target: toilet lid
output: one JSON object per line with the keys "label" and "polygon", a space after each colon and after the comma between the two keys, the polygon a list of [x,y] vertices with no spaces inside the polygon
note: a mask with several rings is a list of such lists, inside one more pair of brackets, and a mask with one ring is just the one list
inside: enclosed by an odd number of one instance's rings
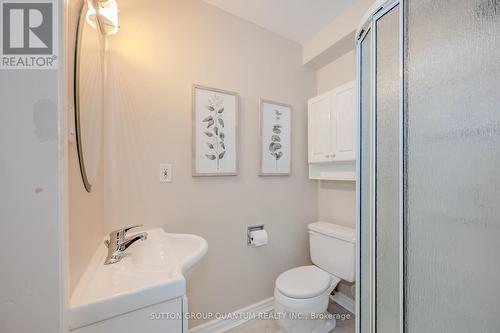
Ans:
{"label": "toilet lid", "polygon": [[315,266],[303,266],[291,269],[280,274],[276,281],[276,288],[284,295],[293,298],[299,298],[299,299],[315,297],[326,291],[330,287],[332,278],[329,274]]}

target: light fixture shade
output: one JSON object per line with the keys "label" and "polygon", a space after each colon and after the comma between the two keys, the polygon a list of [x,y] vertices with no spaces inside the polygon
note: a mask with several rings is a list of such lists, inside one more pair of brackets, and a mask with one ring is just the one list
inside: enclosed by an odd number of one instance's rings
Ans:
{"label": "light fixture shade", "polygon": [[96,21],[96,11],[92,0],[87,0],[87,5],[88,9],[86,15],[86,19],[87,23],[95,29],[97,28]]}
{"label": "light fixture shade", "polygon": [[108,0],[104,1],[98,1],[99,7],[99,18],[102,19],[102,23],[104,27],[106,33],[109,35],[117,33],[119,27],[118,22],[118,6],[115,0]]}
{"label": "light fixture shade", "polygon": [[93,28],[97,28],[97,22],[105,34],[110,35],[117,33],[119,27],[118,22],[118,6],[115,0],[87,0],[88,10],[86,16],[87,21]]}

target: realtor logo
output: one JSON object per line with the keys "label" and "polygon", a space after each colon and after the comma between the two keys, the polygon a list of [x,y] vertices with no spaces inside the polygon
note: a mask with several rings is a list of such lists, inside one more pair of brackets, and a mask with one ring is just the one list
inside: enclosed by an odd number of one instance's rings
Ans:
{"label": "realtor logo", "polygon": [[57,68],[57,56],[55,53],[57,49],[57,5],[53,1],[36,1],[38,0],[26,1],[0,0],[1,8],[1,27],[2,31],[1,36],[2,40],[1,45],[1,57],[0,68],[5,69],[44,69]]}

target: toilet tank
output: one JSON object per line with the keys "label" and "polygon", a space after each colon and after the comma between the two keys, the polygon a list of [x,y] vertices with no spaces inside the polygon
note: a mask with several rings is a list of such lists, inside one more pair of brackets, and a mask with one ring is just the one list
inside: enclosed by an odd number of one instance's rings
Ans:
{"label": "toilet tank", "polygon": [[312,262],[318,267],[346,281],[353,282],[355,278],[355,229],[350,228],[326,222],[316,222],[309,225],[310,254]]}

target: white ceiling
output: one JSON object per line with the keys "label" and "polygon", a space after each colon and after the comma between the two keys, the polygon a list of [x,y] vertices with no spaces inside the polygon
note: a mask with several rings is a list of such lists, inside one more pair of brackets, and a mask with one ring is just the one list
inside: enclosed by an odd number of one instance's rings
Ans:
{"label": "white ceiling", "polygon": [[352,3],[352,0],[204,0],[204,1],[232,14],[261,26],[275,33],[299,43],[303,43],[322,28],[329,23]]}

